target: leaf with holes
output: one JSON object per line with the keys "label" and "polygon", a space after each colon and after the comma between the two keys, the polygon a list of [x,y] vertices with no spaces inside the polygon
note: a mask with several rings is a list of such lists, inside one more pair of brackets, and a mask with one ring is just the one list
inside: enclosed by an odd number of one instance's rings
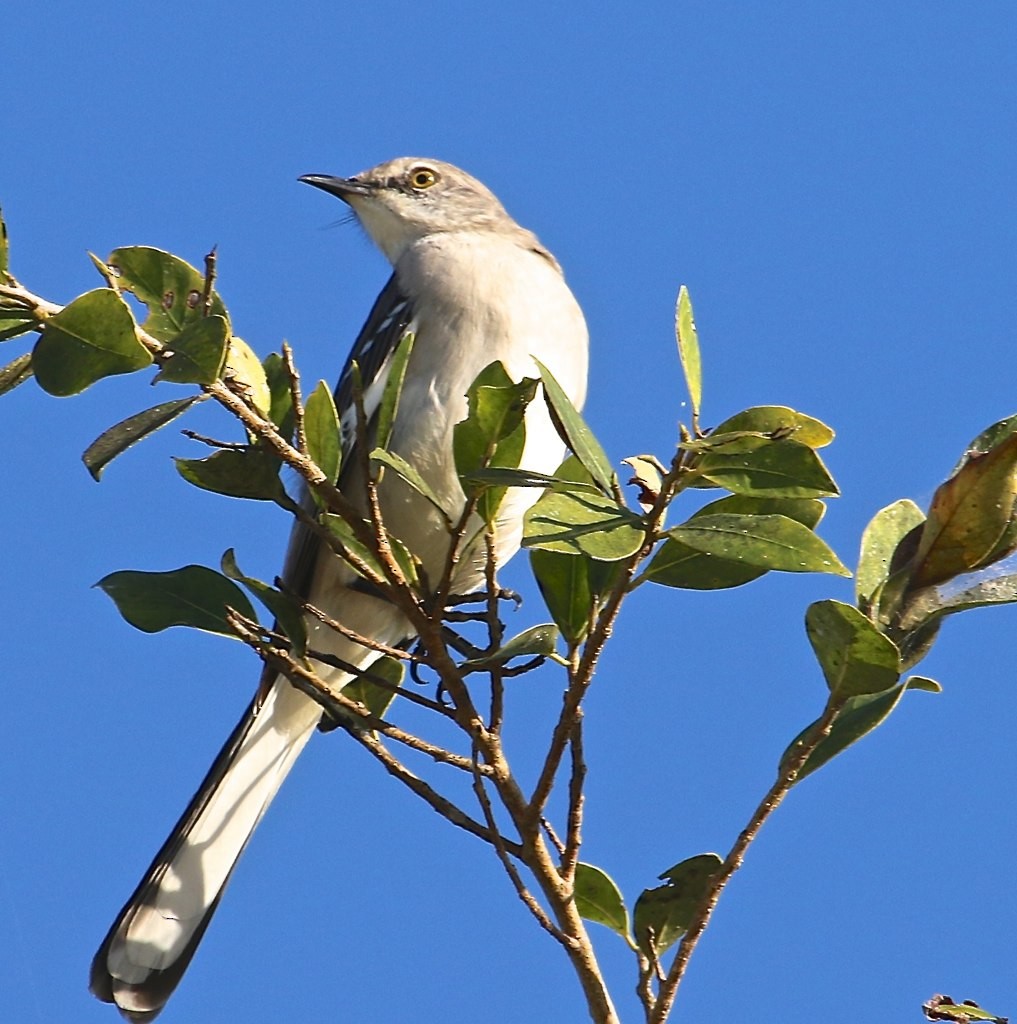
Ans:
{"label": "leaf with holes", "polygon": [[[105,262],[120,289],[130,292],[147,307],[148,315],[142,326],[144,330],[160,341],[168,342],[188,326],[204,318],[203,298],[205,286],[204,275],[188,263],[166,251],[145,246],[115,248]],[[209,313],[229,319],[221,299],[213,291]]]}

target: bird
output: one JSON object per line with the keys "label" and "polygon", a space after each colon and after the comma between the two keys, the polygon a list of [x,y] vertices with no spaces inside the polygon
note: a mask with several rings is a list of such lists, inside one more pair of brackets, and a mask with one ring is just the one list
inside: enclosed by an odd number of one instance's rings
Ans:
{"label": "bird", "polygon": [[[337,486],[354,505],[364,508],[363,460],[349,457],[357,437],[353,384],[354,362],[359,368],[369,436],[397,345],[409,333],[414,339],[388,447],[418,471],[447,512],[461,513],[465,500],[453,458],[453,429],[468,414],[467,391],[479,372],[499,360],[513,381],[540,377],[536,359],[551,371],[574,406],[581,410],[587,389],[588,333],[584,316],[555,258],[531,231],[519,225],[487,186],[454,165],[434,159],[400,157],[346,178],[311,173],[298,179],[343,201],[393,268],[349,354],[334,392],[344,456]],[[256,694],[181,817],[110,928],[91,963],[90,990],[99,1000],[114,1004],[128,1021],[152,1021],[165,1006],[195,953],[244,848],[302,749],[322,720],[322,707],[278,672],[265,667]],[[393,647],[413,641],[414,630],[401,611],[368,586],[307,527],[298,522],[292,531],[282,575],[285,586],[357,634]],[[450,543],[440,512],[395,474],[387,473],[380,484],[379,499],[387,529],[419,558],[423,578],[440,579]],[[335,690],[349,684],[381,655],[307,616],[311,650],[327,652],[347,668],[315,662],[315,670]],[[565,450],[543,401],[527,406],[521,469],[552,474]],[[498,512],[495,560],[502,566],[520,547],[524,514],[540,494],[535,488],[510,488]],[[452,592],[465,595],[484,586],[484,552],[476,544],[458,561]]]}

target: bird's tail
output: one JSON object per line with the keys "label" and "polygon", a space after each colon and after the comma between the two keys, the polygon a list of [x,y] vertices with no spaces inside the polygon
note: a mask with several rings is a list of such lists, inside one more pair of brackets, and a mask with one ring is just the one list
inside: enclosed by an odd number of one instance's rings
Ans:
{"label": "bird's tail", "polygon": [[211,767],[203,783],[109,931],[92,962],[90,989],[101,1000],[116,1004],[127,1020],[150,1021],[159,1013],[183,975],[209,923],[240,854],[322,715],[320,706],[280,677],[251,705]]}

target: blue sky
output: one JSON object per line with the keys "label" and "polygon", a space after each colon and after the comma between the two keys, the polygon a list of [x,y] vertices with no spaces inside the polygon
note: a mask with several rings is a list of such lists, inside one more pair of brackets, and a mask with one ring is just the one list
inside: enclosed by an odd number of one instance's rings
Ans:
{"label": "blue sky", "polygon": [[[752,404],[783,402],[829,422],[839,433],[826,458],[842,489],[820,532],[851,563],[867,518],[900,496],[925,504],[973,435],[1017,409],[1014,360],[1017,144],[1017,14],[1010,3],[649,3],[606,11],[593,5],[275,4],[79,5],[58,0],[4,11],[4,143],[0,187],[17,277],[54,301],[100,284],[84,253],[126,244],[155,244],[197,262],[213,242],[235,329],[263,355],[289,338],[307,379],[333,378],[387,271],[356,227],[335,227],[344,210],[295,180],[305,172],[348,174],[399,154],[432,155],[471,169],[557,254],[588,317],[593,342],[589,418],[613,458],[671,450],[683,400],[671,329],[678,284],[690,286],[705,357],[707,424]],[[164,396],[131,379],[105,381],[77,400],[51,400],[29,385],[4,398],[3,606],[6,713],[0,726],[0,899],[7,937],[0,972],[0,1018],[22,1022],[114,1020],[85,990],[90,955],[250,697],[258,666],[237,644],[179,630],[151,638],[131,630],[92,583],[115,568],[163,569],[217,559],[233,545],[246,572],[271,579],[281,559],[288,524],[272,509],[201,494],[178,480],[168,456],[195,454],[172,429],[116,463],[97,486],[81,467],[79,452],[108,425]],[[764,830],[697,953],[674,1020],[735,1019],[776,1013],[786,1023],[864,1018],[919,1021],[921,1002],[938,990],[1017,1016],[1017,902],[1012,875],[1015,706],[1011,652],[1017,609],[980,610],[950,622],[923,670],[945,684],[944,695],[911,694],[885,727],[802,785]],[[313,741],[256,836],[165,1022],[344,1020],[387,1024],[483,1018],[505,1024],[584,1021],[580,992],[556,946],[535,928],[487,851],[391,784],[338,734]],[[589,803],[584,858],[610,871],[630,899],[679,858],[728,847],[767,785],[784,744],[820,710],[824,690],[801,625],[809,601],[850,595],[845,580],[770,576],[741,591],[701,595],[648,589],[631,600],[588,706]],[[519,762],[531,765],[559,695],[556,676],[523,679],[510,697]],[[639,1020],[631,962],[607,931],[597,937],[624,1021]],[[543,620],[538,598],[529,590],[518,628]],[[203,407],[190,425],[213,432],[224,422]],[[505,581],[526,587],[522,560]]]}

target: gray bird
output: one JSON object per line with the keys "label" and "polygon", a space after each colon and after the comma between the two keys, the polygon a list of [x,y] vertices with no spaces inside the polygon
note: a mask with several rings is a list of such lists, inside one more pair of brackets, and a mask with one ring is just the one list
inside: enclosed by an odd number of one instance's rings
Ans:
{"label": "gray bird", "polygon": [[[396,345],[408,331],[416,335],[389,447],[416,468],[447,510],[456,515],[465,502],[452,457],[453,426],[467,415],[466,391],[482,368],[499,359],[513,379],[539,376],[533,357],[547,365],[577,408],[585,398],[588,338],[583,315],[564,280],[559,264],[533,233],[518,225],[484,184],[452,165],[431,159],[399,158],[348,178],[308,175],[299,179],[345,201],[394,268],[353,347],[334,393],[342,431],[343,456],[339,487],[354,504],[364,505],[358,458],[348,458],[355,436],[350,364],[356,359],[363,375],[366,419],[374,420]],[[100,946],[92,964],[90,988],[99,999],[115,1004],[129,1021],[151,1021],[167,1002],[196,950],[245,845],[322,716],[322,708],[283,677],[265,671],[256,696],[212,766],[199,789]],[[413,638],[413,628],[392,604],[359,588],[353,571],[299,524],[293,531],[283,576],[289,586],[358,634],[394,646]],[[439,579],[450,541],[438,511],[391,472],[383,477],[380,496],[386,527],[420,557],[425,574]],[[522,468],[550,474],[561,460],[563,448],[541,400],[528,406]],[[510,489],[499,513],[497,559],[501,565],[519,548],[524,513],[539,494],[534,489]],[[360,669],[368,667],[379,655],[309,618],[310,645]],[[459,564],[452,592],[468,593],[483,585],[482,547],[474,543]],[[317,663],[317,672],[336,689],[352,681],[351,674]]]}

